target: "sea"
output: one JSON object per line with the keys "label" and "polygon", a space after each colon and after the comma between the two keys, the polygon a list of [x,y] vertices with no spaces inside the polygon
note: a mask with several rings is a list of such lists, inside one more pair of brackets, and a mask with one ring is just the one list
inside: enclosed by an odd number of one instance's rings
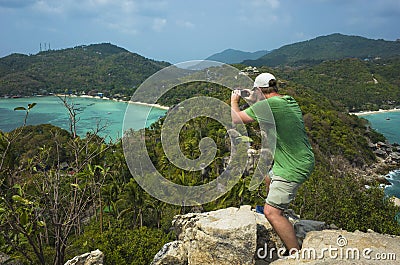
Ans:
{"label": "sea", "polygon": [[[372,128],[381,133],[385,136],[390,143],[396,143],[400,144],[400,109],[399,111],[383,112],[364,115],[359,116],[366,119],[370,122]],[[391,184],[385,187],[385,191],[386,195],[390,196],[394,196],[400,199],[400,167],[398,170],[394,170],[388,173],[386,177]]]}
{"label": "sea", "polygon": [[[131,128],[135,130],[150,126],[153,123],[166,114],[166,110],[140,104],[134,104],[125,102],[94,98],[80,97],[71,97],[70,101],[78,110],[77,134],[84,137],[87,132],[92,132],[99,127],[103,128],[98,134],[111,142],[115,141],[121,138],[123,134],[123,128]],[[28,104],[35,103],[37,104],[30,110],[27,121],[27,125],[33,125],[49,123],[67,130],[69,130],[69,119],[67,111],[61,100],[55,96],[45,96],[41,97],[15,98],[0,98],[0,131],[8,132],[23,125],[25,115],[25,111],[15,111],[14,108],[19,107],[23,107],[27,108]],[[361,116],[369,121],[373,128],[384,135],[390,143],[400,143],[400,111],[396,112],[386,112],[363,115]],[[389,196],[395,196],[400,199],[400,168],[388,173],[387,178],[392,185],[385,186],[385,193]],[[135,113],[124,121],[124,116],[129,103],[129,113]]]}
{"label": "sea", "polygon": [[[114,142],[122,137],[123,133],[123,128],[131,128],[137,130],[149,126],[167,113],[165,109],[157,108],[141,104],[137,104],[98,98],[78,97],[67,97],[68,104],[73,104],[77,114],[77,134],[84,138],[87,132],[93,132],[100,128],[102,129],[97,134],[110,142]],[[69,131],[69,117],[68,112],[61,99],[55,96],[41,96],[43,97],[3,98],[0,99],[0,130],[4,132],[8,132],[23,125],[26,112],[22,110],[13,110],[17,107],[21,107],[28,108],[28,104],[37,103],[29,112],[27,121],[27,125],[50,124],[60,127]],[[124,121],[124,116],[129,103],[129,113],[135,114]]]}

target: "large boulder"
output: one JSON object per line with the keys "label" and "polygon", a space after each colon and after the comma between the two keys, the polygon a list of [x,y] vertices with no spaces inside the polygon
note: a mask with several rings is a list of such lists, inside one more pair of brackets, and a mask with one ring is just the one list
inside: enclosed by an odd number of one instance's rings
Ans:
{"label": "large boulder", "polygon": [[157,254],[152,264],[217,264],[254,264],[254,256],[257,246],[257,225],[255,216],[248,207],[241,208],[229,208],[206,213],[195,213],[177,216],[173,222],[174,227],[177,234],[177,240],[167,246],[167,250],[163,248],[162,253]]}

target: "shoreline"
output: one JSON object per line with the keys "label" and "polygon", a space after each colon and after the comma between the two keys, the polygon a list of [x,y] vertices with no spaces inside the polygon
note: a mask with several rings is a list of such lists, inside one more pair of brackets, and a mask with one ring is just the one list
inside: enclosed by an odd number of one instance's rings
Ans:
{"label": "shoreline", "polygon": [[[67,95],[68,96],[74,97],[89,98],[96,99],[109,100],[131,104],[141,105],[151,107],[157,108],[165,110],[169,110],[169,107],[158,104],[156,104],[141,102],[127,101],[115,99],[104,97],[97,96],[81,95],[80,96],[76,95]],[[62,94],[56,94],[53,96],[67,96],[63,94]]]}
{"label": "shoreline", "polygon": [[362,116],[376,114],[392,112],[400,112],[400,108],[397,108],[393,109],[387,109],[389,110],[380,109],[376,111],[369,111],[353,112],[349,112],[350,115]]}
{"label": "shoreline", "polygon": [[169,110],[169,107],[160,105],[158,104],[153,104],[141,102],[128,101],[124,101],[122,102],[126,102],[130,104],[142,105],[146,106],[153,107],[165,110]]}

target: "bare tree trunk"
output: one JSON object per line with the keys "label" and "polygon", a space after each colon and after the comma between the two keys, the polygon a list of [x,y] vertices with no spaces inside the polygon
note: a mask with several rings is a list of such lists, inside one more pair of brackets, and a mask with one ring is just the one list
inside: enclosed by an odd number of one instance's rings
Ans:
{"label": "bare tree trunk", "polygon": [[103,231],[103,209],[101,197],[101,193],[99,194],[100,200],[99,202],[100,206],[100,216],[99,214],[100,222],[100,232],[102,235]]}

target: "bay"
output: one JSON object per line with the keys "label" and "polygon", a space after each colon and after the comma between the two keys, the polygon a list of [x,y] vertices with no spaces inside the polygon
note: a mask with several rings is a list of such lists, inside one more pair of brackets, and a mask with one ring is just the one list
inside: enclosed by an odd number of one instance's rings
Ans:
{"label": "bay", "polygon": [[[84,137],[87,132],[94,132],[98,128],[102,128],[98,134],[108,140],[114,141],[121,138],[123,129],[124,117],[128,104],[130,104],[129,113],[135,113],[125,121],[130,123],[125,125],[124,128],[131,128],[137,130],[149,126],[166,113],[164,109],[138,104],[102,99],[82,97],[68,97],[68,102],[73,103],[78,112],[77,132],[79,136]],[[25,111],[15,111],[14,108],[19,107],[23,107],[27,108],[29,103],[38,103],[30,110],[26,125],[51,124],[69,131],[69,118],[67,109],[59,98],[55,96],[45,96],[43,97],[36,97],[8,99],[0,98],[0,130],[7,132],[23,125],[25,115]]]}
{"label": "bay", "polygon": [[[381,112],[372,114],[360,115],[362,117],[366,119],[370,122],[372,128],[381,133],[385,136],[390,143],[400,143],[400,111],[392,111],[390,112]],[[386,186],[385,190],[385,194],[389,196],[394,196],[400,199],[400,169],[388,173],[387,178],[391,185]]]}
{"label": "bay", "polygon": [[360,117],[367,119],[370,123],[372,128],[381,133],[385,136],[390,143],[400,143],[400,109],[399,111],[383,112],[376,113],[372,114],[360,115]]}

